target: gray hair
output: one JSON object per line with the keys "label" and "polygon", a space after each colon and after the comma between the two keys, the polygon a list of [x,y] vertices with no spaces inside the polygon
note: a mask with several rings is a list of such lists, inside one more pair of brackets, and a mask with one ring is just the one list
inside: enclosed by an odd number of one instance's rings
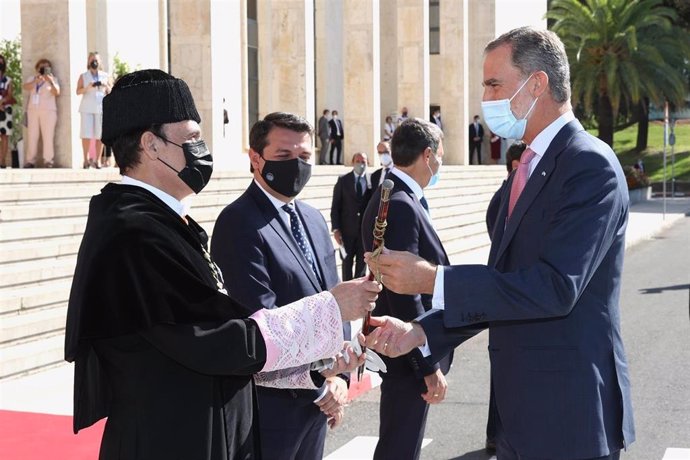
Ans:
{"label": "gray hair", "polygon": [[504,45],[511,45],[512,55],[512,64],[522,72],[525,77],[537,71],[543,71],[548,75],[551,92],[555,101],[561,103],[568,101],[571,96],[569,63],[563,43],[555,33],[547,30],[538,30],[531,27],[521,27],[505,33],[488,44],[483,52],[487,53]]}

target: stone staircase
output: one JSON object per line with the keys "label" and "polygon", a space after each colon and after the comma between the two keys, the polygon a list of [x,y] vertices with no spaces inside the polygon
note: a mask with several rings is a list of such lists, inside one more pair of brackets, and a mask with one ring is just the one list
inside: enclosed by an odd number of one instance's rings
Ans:
{"label": "stone staircase", "polygon": [[[63,356],[65,315],[76,258],[87,216],[89,198],[96,193],[109,181],[118,181],[120,177],[116,170],[2,170],[0,177],[0,379],[9,378],[38,370],[62,362]],[[440,184],[426,192],[430,204],[435,225],[452,261],[457,262],[473,251],[481,251],[489,244],[484,222],[484,214],[490,198],[505,177],[505,167],[476,167],[444,166]],[[251,181],[249,172],[215,172],[212,181],[200,195],[192,198],[192,215],[210,234],[217,216],[224,206],[238,197]],[[316,168],[308,186],[299,197],[320,210],[330,225],[330,208],[333,186],[339,174],[348,171],[342,167],[323,166]]]}

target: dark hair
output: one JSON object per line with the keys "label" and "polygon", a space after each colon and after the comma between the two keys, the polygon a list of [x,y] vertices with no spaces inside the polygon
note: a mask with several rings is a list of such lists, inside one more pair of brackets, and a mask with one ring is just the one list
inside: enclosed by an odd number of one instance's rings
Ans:
{"label": "dark hair", "polygon": [[37,70],[38,71],[40,67],[44,64],[47,64],[47,66],[52,67],[52,65],[51,61],[45,58],[40,58],[36,63],[34,67],[36,71]]}
{"label": "dark hair", "polygon": [[512,172],[512,161],[516,160],[520,160],[522,154],[526,148],[526,144],[521,141],[517,141],[508,148],[506,152],[506,165],[508,173]]}
{"label": "dark hair", "polygon": [[563,43],[555,33],[547,30],[539,30],[528,27],[521,27],[510,31],[502,35],[488,44],[485,49],[485,53],[504,45],[511,45],[511,54],[512,64],[521,71],[524,78],[538,71],[543,71],[548,75],[549,87],[555,101],[561,103],[568,101],[571,95],[570,82],[570,70],[567,55]]}
{"label": "dark hair", "polygon": [[140,155],[141,149],[141,137],[146,132],[151,132],[166,142],[166,136],[163,130],[163,124],[154,124],[147,127],[133,130],[119,136],[113,141],[112,149],[116,162],[120,169],[120,173],[124,175],[127,171],[135,167],[141,163]]}
{"label": "dark hair", "polygon": [[268,144],[268,136],[270,131],[275,127],[287,129],[299,133],[308,133],[313,140],[314,130],[307,120],[295,114],[283,112],[275,112],[269,114],[262,120],[257,121],[252,127],[249,134],[249,140],[250,148],[260,155],[263,155],[263,150]]}
{"label": "dark hair", "polygon": [[324,109],[322,113],[324,115],[327,113],[331,112],[330,111],[329,109]]}
{"label": "dark hair", "polygon": [[414,163],[426,148],[430,148],[435,155],[439,145],[443,137],[442,131],[434,124],[419,118],[409,118],[402,123],[395,131],[391,140],[391,153],[393,161],[396,166],[408,166]]}

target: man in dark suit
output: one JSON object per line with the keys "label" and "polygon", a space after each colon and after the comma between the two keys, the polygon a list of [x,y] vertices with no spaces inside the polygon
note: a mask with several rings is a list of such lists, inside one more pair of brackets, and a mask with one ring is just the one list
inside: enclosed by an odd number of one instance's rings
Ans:
{"label": "man in dark suit", "polygon": [[[467,329],[486,321],[490,325],[489,348],[497,414],[497,458],[619,459],[621,449],[635,441],[628,368],[621,336],[619,297],[628,209],[628,195],[624,173],[610,147],[587,133],[575,118],[570,103],[569,65],[563,44],[554,33],[522,27],[506,33],[486,46],[484,66],[484,117],[492,131],[505,138],[522,138],[529,146],[521,156],[520,165],[505,185],[493,229],[489,265],[438,267],[407,253],[383,254],[371,268],[381,271],[385,287],[401,293],[433,293],[438,310],[411,324],[391,319],[371,321],[380,327],[368,337],[366,344],[393,356],[426,343],[432,361],[471,335]],[[510,112],[521,117],[505,126],[493,122],[506,119]]]}
{"label": "man in dark suit", "polygon": [[[366,172],[367,160],[367,153],[359,152],[352,157],[353,167],[352,171],[339,177],[334,187],[330,213],[332,230],[335,240],[345,252],[342,262],[342,280],[345,281],[364,276],[366,272],[366,266],[364,260],[364,250],[360,236],[362,217],[371,196],[372,190],[371,176]],[[356,264],[353,277],[353,261]]]}
{"label": "man in dark suit", "polygon": [[381,141],[377,146],[377,151],[381,167],[372,173],[371,178],[372,190],[374,190],[383,183],[391,169],[394,167],[390,149],[390,141]]}
{"label": "man in dark suit", "polygon": [[476,150],[477,156],[477,164],[481,164],[481,149],[484,133],[484,129],[480,121],[479,115],[474,115],[474,121],[469,126],[469,132],[470,164],[472,164],[472,158]]}
{"label": "man in dark suit", "polygon": [[[304,296],[321,292],[337,284],[338,280],[333,248],[325,220],[318,210],[295,198],[311,175],[311,166],[308,162],[313,152],[312,127],[303,118],[287,113],[272,113],[254,125],[250,133],[250,158],[254,179],[246,191],[222,211],[214,227],[212,242],[212,254],[224,274],[229,295],[242,304],[259,308],[286,305]],[[332,427],[340,422],[347,397],[347,384],[340,376],[328,376],[321,390],[295,390],[268,388],[258,383],[257,391],[260,417],[261,449],[264,459],[322,459],[328,418]],[[344,337],[349,337],[349,325]]]}
{"label": "man in dark suit", "polygon": [[[395,167],[387,177],[395,183],[390,198],[385,238],[386,248],[409,251],[437,264],[446,266],[449,262],[442,244],[433,226],[428,204],[424,195],[424,189],[439,171],[443,157],[442,133],[436,125],[418,118],[409,118],[398,127],[391,141],[392,155]],[[383,358],[387,365],[387,373],[382,374],[380,413],[379,439],[374,455],[374,459],[419,459],[429,405],[439,403],[444,399],[447,386],[444,375],[449,370],[452,354],[438,364],[428,364],[417,351],[398,358]],[[387,315],[409,321],[431,309],[431,295],[401,295],[385,289],[380,294],[374,314]],[[380,187],[374,194],[366,210],[362,226],[362,238],[367,249],[372,247],[374,225],[377,215],[381,191]]]}
{"label": "man in dark suit", "polygon": [[317,135],[320,140],[319,157],[319,164],[327,164],[326,154],[329,152],[330,143],[329,142],[330,134],[329,119],[330,111],[327,109],[325,109],[322,114],[318,121],[317,129],[318,129]]}
{"label": "man in dark suit", "polygon": [[[329,121],[330,133],[330,164],[343,164],[342,157],[342,141],[344,138],[344,129],[342,121],[339,119],[337,110],[333,110],[331,120]],[[334,157],[334,151],[336,152]]]}

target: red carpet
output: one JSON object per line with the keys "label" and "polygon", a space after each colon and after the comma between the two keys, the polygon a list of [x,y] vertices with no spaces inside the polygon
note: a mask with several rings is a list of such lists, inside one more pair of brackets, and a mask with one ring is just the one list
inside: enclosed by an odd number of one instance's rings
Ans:
{"label": "red carpet", "polygon": [[65,416],[0,410],[0,459],[7,460],[92,460],[97,459],[100,442],[105,423],[105,419],[86,429],[80,431],[79,435],[74,435],[72,431],[72,416]]}

